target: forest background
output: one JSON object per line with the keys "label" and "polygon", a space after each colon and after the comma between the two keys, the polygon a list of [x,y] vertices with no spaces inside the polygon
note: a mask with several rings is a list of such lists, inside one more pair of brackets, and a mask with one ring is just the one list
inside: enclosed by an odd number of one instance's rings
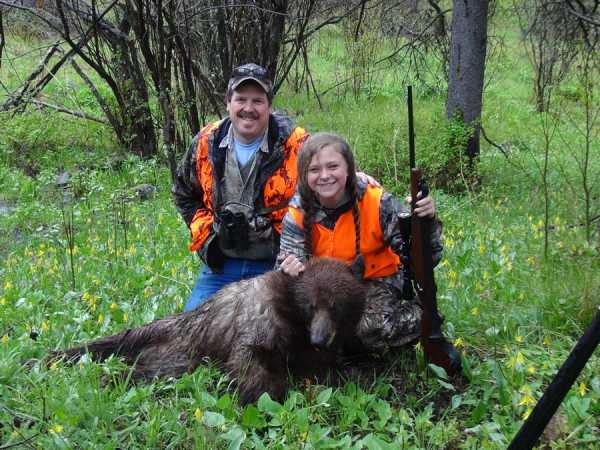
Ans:
{"label": "forest background", "polygon": [[[505,448],[597,311],[600,300],[600,191],[598,1],[309,1],[45,1],[0,1],[0,289],[0,447],[61,448]],[[439,305],[446,317],[445,331],[462,353],[467,382],[447,379],[435,367],[427,371],[419,348],[383,355],[336,387],[298,380],[284,405],[264,397],[255,405],[239,408],[230,379],[210,365],[180,379],[134,385],[121,361],[22,365],[23,361],[41,358],[49,351],[109,334],[180,311],[199,271],[199,259],[187,251],[189,236],[170,199],[171,171],[200,125],[223,114],[224,83],[234,65],[252,60],[266,66],[276,81],[275,109],[285,110],[310,131],[335,131],[349,140],[361,169],[379,179],[387,189],[403,197],[408,191],[406,85],[414,85],[417,156],[434,193],[445,229],[445,256],[436,270]],[[542,444],[548,448],[595,448],[600,438],[600,359],[593,355],[544,434]],[[473,61],[462,60],[457,48],[473,50]]]}

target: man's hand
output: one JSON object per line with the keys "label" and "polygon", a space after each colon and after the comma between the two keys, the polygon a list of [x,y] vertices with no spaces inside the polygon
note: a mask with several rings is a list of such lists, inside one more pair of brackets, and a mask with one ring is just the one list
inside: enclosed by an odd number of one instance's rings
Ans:
{"label": "man's hand", "polygon": [[282,272],[290,276],[295,277],[304,271],[305,267],[303,263],[294,255],[289,255],[280,263],[280,268]]}
{"label": "man's hand", "polygon": [[356,172],[356,175],[359,180],[364,183],[376,187],[380,188],[381,184],[375,179],[371,176],[363,172]]}
{"label": "man's hand", "polygon": [[[432,197],[428,195],[427,197],[421,199],[422,193],[420,190],[417,197],[416,207],[414,211],[418,217],[428,217],[433,218],[435,215],[435,203]],[[410,195],[406,197],[406,201],[410,204],[413,198]]]}

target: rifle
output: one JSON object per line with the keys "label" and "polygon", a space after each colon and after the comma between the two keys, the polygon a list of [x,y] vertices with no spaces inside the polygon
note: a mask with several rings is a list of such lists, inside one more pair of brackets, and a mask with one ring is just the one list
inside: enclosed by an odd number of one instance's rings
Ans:
{"label": "rifle", "polygon": [[461,362],[459,353],[453,345],[445,339],[441,331],[443,320],[438,311],[437,306],[436,293],[437,289],[434,278],[433,263],[430,238],[431,234],[431,219],[418,217],[414,212],[416,207],[417,195],[420,190],[424,198],[429,192],[422,179],[421,170],[416,168],[415,155],[412,92],[412,86],[408,86],[407,95],[409,143],[411,195],[412,199],[411,206],[410,267],[414,277],[414,287],[423,309],[421,321],[421,336],[420,340],[426,357],[432,363],[445,369],[446,373],[451,376],[461,371]]}

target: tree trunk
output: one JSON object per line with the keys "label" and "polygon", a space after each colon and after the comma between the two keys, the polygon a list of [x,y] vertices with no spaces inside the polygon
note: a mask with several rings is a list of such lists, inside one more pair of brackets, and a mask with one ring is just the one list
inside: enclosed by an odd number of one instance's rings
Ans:
{"label": "tree trunk", "polygon": [[448,97],[446,107],[447,117],[451,118],[458,112],[464,121],[474,126],[475,132],[469,141],[465,150],[471,160],[479,154],[479,126],[478,122],[481,116],[487,37],[487,24],[488,0],[454,0],[453,5],[453,12],[451,36],[450,71],[448,89]]}

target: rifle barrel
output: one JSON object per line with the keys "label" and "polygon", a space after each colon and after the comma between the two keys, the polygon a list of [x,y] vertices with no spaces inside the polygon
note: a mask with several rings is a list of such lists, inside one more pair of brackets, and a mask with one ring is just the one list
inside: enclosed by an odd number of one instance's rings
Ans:
{"label": "rifle barrel", "polygon": [[412,87],[410,84],[407,88],[407,96],[408,118],[408,128],[409,148],[410,169],[416,168],[415,153],[414,127],[413,112]]}

